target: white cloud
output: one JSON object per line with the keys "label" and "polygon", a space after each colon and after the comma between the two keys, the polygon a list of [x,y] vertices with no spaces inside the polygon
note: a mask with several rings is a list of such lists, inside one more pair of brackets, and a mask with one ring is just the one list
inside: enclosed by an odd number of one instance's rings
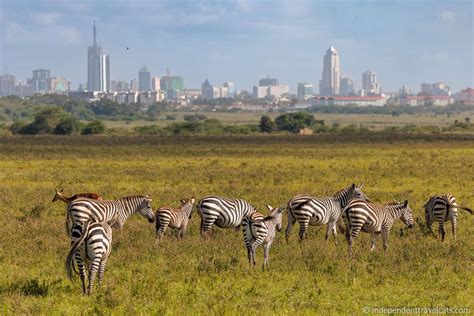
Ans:
{"label": "white cloud", "polygon": [[456,19],[456,13],[452,11],[448,10],[443,10],[440,14],[440,19],[445,22],[454,22]]}

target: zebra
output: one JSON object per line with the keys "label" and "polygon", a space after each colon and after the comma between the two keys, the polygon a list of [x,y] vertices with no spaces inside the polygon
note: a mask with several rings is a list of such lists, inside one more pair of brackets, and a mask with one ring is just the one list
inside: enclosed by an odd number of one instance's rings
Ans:
{"label": "zebra", "polygon": [[[72,280],[74,273],[80,275],[83,293],[91,295],[94,282],[98,271],[98,276],[99,286],[101,285],[105,269],[112,247],[112,229],[106,222],[96,223],[86,222],[83,226],[75,224],[72,229],[72,238],[73,242],[70,250],[66,258],[66,269],[68,278]],[[88,285],[86,288],[86,271],[85,262],[90,259],[88,273]],[[76,268],[77,264],[78,271]]]}
{"label": "zebra", "polygon": [[154,223],[154,214],[151,205],[152,199],[148,196],[127,196],[117,200],[104,200],[100,201],[84,198],[79,198],[70,203],[68,207],[68,212],[67,216],[70,217],[69,221],[73,224],[81,224],[88,221],[97,222],[107,222],[111,227],[121,229],[128,217],[135,213],[140,213],[143,217],[147,218],[150,223]]}
{"label": "zebra", "polygon": [[458,215],[457,212],[457,208],[465,210],[473,214],[473,211],[469,208],[462,206],[457,206],[456,200],[454,196],[450,194],[445,194],[443,195],[437,195],[430,197],[424,206],[425,210],[425,216],[427,225],[431,233],[435,235],[431,227],[434,221],[438,222],[439,227],[438,231],[442,241],[444,241],[446,233],[444,227],[444,223],[451,220],[452,231],[454,240],[456,236],[457,219]]}
{"label": "zebra", "polygon": [[395,202],[384,204],[374,204],[361,199],[353,199],[346,207],[343,211],[343,216],[346,227],[346,237],[349,247],[349,255],[352,256],[352,247],[353,239],[357,237],[360,231],[371,233],[372,238],[371,245],[371,251],[375,250],[375,242],[378,235],[382,233],[384,252],[388,246],[388,239],[391,228],[396,219],[400,218],[408,228],[413,228],[413,213],[406,199],[405,203]]}
{"label": "zebra", "polygon": [[157,241],[162,238],[163,235],[168,226],[170,227],[179,229],[178,237],[183,237],[187,229],[188,222],[191,217],[193,207],[195,200],[194,196],[189,199],[181,199],[181,205],[178,209],[174,209],[169,207],[162,207],[158,209],[155,215],[156,223],[156,237]]}
{"label": "zebra", "polygon": [[246,246],[249,263],[255,265],[255,252],[257,247],[263,244],[264,250],[264,260],[262,269],[268,268],[268,262],[269,252],[275,236],[275,229],[280,232],[282,228],[282,214],[286,208],[274,208],[269,205],[266,205],[270,212],[268,216],[263,216],[260,212],[255,212],[245,217],[242,222],[244,241]]}
{"label": "zebra", "polygon": [[215,196],[207,196],[198,203],[198,211],[201,218],[201,235],[203,236],[208,233],[212,225],[215,224],[221,228],[227,228],[234,227],[238,230],[244,217],[253,213],[256,212],[256,208],[243,199],[231,199]]}
{"label": "zebra", "polygon": [[306,231],[309,225],[316,226],[327,224],[326,231],[325,240],[328,240],[331,230],[334,237],[337,235],[336,226],[341,214],[341,210],[346,206],[351,199],[357,198],[369,200],[361,190],[363,185],[352,184],[352,185],[339,191],[332,197],[315,198],[310,196],[302,195],[296,196],[289,201],[287,205],[288,213],[288,223],[285,234],[286,241],[288,242],[292,227],[297,220],[300,226],[299,235],[301,241],[305,239]]}

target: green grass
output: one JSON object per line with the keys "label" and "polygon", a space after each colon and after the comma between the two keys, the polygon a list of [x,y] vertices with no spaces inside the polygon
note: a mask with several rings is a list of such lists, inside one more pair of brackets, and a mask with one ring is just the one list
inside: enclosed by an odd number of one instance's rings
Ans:
{"label": "green grass", "polygon": [[283,232],[278,234],[270,254],[270,271],[262,272],[260,268],[263,259],[262,248],[257,251],[257,269],[249,268],[241,233],[215,228],[212,240],[202,240],[199,235],[199,216],[193,213],[189,233],[184,240],[176,240],[170,233],[160,245],[154,244],[154,227],[138,215],[129,220],[122,231],[114,231],[113,250],[105,274],[105,285],[90,297],[82,297],[79,278],[73,283],[67,280],[64,265],[69,243],[64,231],[65,204],[51,203],[55,188],[64,187],[66,193],[97,192],[110,199],[132,194],[151,194],[154,208],[164,205],[177,205],[181,198],[193,196],[199,199],[208,194],[245,198],[263,211],[266,204],[283,205],[295,194],[306,193],[321,196],[330,195],[353,182],[365,184],[364,192],[375,201],[409,200],[416,217],[424,218],[422,206],[431,194],[450,192],[463,204],[473,207],[474,161],[474,141],[473,137],[427,136],[359,139],[346,136],[274,137],[192,137],[170,138],[138,137],[16,137],[0,139],[0,214],[0,313],[30,314],[65,313],[173,314],[196,313],[275,313],[362,314],[363,307],[429,306],[473,307],[473,217],[460,209],[457,241],[453,241],[449,224],[446,242],[442,243],[423,233],[418,226],[406,233],[401,222],[397,222],[392,230],[388,251],[383,253],[380,239],[374,253],[369,253],[370,241],[368,234],[362,234],[355,240],[353,260],[348,259],[346,240],[340,233],[335,241],[324,242],[324,228],[310,226],[305,243],[298,243],[296,225],[289,244],[285,244]]}

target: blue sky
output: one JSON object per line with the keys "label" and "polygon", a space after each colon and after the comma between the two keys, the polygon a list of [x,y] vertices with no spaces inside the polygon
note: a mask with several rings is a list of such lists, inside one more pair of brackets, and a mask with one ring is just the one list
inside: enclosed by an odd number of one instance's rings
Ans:
{"label": "blue sky", "polygon": [[268,73],[295,91],[298,82],[306,81],[318,86],[322,70],[322,58],[331,42],[340,53],[342,73],[353,77],[356,88],[361,87],[361,73],[367,70],[375,71],[383,90],[394,91],[406,84],[417,93],[421,82],[445,81],[456,91],[467,86],[473,86],[473,1],[314,1],[292,0],[254,1],[241,0],[215,1],[126,1],[98,0],[94,1],[62,0],[0,0],[0,65],[23,80],[31,76],[32,69],[49,68],[54,76],[63,76],[70,80],[73,88],[86,81],[87,46],[92,43],[92,21],[96,20],[99,41],[106,53],[110,55],[112,80],[128,80],[138,77],[138,69],[145,64],[154,75],[162,76],[168,67],[172,74],[183,75],[186,88],[199,88],[206,75],[212,84],[221,84],[225,81],[234,81],[237,89],[249,89]]}

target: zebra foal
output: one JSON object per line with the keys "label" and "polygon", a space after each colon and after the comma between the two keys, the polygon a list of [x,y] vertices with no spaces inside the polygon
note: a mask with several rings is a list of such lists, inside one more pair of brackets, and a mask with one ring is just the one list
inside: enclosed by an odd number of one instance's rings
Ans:
{"label": "zebra foal", "polygon": [[274,208],[269,205],[266,205],[270,212],[267,217],[260,213],[255,212],[245,217],[242,222],[244,241],[246,246],[249,263],[255,265],[256,263],[255,258],[255,254],[257,247],[263,244],[264,252],[264,260],[262,269],[268,268],[269,252],[277,231],[281,231],[282,227],[282,215],[285,209],[286,208]]}
{"label": "zebra foal", "polygon": [[191,218],[193,206],[195,201],[195,197],[188,199],[182,199],[180,207],[176,209],[169,207],[162,207],[158,209],[155,215],[156,223],[156,241],[161,240],[168,226],[172,228],[179,229],[178,233],[178,237],[183,237],[186,232],[189,219]]}
{"label": "zebra foal", "polygon": [[388,246],[388,241],[390,230],[396,219],[400,218],[409,228],[413,228],[413,213],[406,200],[404,203],[397,202],[385,204],[374,204],[363,200],[355,199],[350,202],[343,211],[343,215],[346,227],[346,237],[349,248],[349,255],[352,256],[352,247],[353,239],[357,237],[360,231],[371,233],[372,237],[371,248],[372,252],[375,248],[375,242],[378,235],[382,233],[384,251]]}
{"label": "zebra foal", "polygon": [[426,222],[429,229],[432,234],[435,235],[433,231],[431,226],[435,221],[438,222],[438,231],[442,241],[444,241],[446,233],[444,226],[444,222],[451,221],[452,231],[454,240],[456,237],[457,217],[458,217],[457,209],[462,209],[467,211],[473,215],[473,211],[469,208],[462,206],[458,206],[456,200],[454,196],[450,194],[445,194],[443,195],[437,195],[430,197],[428,201],[424,204]]}

